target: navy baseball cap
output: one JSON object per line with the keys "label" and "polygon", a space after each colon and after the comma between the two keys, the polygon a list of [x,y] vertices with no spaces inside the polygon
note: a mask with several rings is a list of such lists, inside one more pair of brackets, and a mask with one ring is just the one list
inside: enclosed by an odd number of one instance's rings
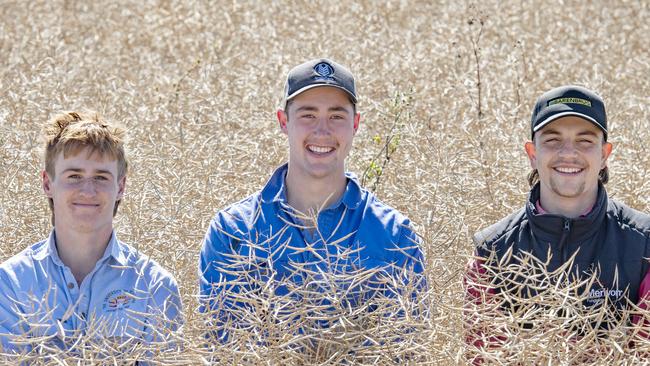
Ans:
{"label": "navy baseball cap", "polygon": [[335,62],[325,58],[320,58],[308,61],[295,67],[289,71],[286,81],[282,106],[286,109],[287,102],[301,93],[310,89],[321,86],[329,86],[338,88],[346,92],[349,96],[353,104],[357,104],[357,100],[354,76],[347,68]]}
{"label": "navy baseball cap", "polygon": [[597,94],[583,87],[570,85],[555,88],[545,93],[538,98],[532,115],[531,124],[531,137],[542,128],[557,119],[566,116],[576,116],[584,119],[592,123],[601,129],[604,133],[605,140],[607,137],[607,119],[603,100]]}

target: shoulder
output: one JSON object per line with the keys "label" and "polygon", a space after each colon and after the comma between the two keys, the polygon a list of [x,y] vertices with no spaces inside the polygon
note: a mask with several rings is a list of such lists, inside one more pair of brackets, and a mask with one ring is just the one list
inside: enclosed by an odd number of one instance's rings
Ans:
{"label": "shoulder", "polygon": [[519,230],[521,227],[527,220],[525,208],[521,208],[500,220],[494,224],[475,233],[473,237],[475,245],[480,246],[485,246],[493,244]]}
{"label": "shoulder", "polygon": [[147,282],[152,285],[163,285],[177,291],[177,282],[173,275],[165,268],[156,261],[128,244],[119,241],[116,243],[120,246],[120,251],[124,256],[127,263],[127,267],[137,271],[139,275],[144,277]]}
{"label": "shoulder", "polygon": [[629,229],[650,238],[650,215],[644,213],[628,206],[622,202],[610,199],[608,203],[608,209],[607,211],[608,219],[613,220],[619,227]]}
{"label": "shoulder", "polygon": [[20,252],[9,258],[7,260],[0,264],[0,272],[11,277],[16,277],[16,279],[20,279],[23,273],[33,272],[33,269],[35,265],[35,260],[34,256],[44,250],[46,250],[47,240],[43,240],[32,245],[24,249]]}
{"label": "shoulder", "polygon": [[363,203],[363,221],[383,228],[391,230],[395,234],[399,233],[402,229],[407,228],[411,231],[411,222],[407,216],[391,206],[385,203],[372,193],[362,188],[361,195],[361,199]]}
{"label": "shoulder", "polygon": [[213,223],[217,223],[220,227],[237,227],[242,223],[250,223],[256,216],[258,214],[261,203],[261,195],[259,191],[241,200],[231,204],[217,212],[213,218]]}

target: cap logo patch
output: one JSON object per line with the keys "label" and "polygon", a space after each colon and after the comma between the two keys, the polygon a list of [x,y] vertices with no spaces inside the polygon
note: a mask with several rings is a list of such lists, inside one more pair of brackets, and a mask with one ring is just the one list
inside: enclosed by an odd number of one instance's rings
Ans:
{"label": "cap logo patch", "polygon": [[320,77],[327,78],[331,78],[331,77],[334,73],[334,71],[331,65],[325,62],[321,62],[314,66],[314,70]]}
{"label": "cap logo patch", "polygon": [[578,104],[590,107],[592,106],[591,101],[585,99],[572,97],[566,97],[564,98],[559,98],[551,100],[548,102],[548,106],[551,106],[557,104]]}

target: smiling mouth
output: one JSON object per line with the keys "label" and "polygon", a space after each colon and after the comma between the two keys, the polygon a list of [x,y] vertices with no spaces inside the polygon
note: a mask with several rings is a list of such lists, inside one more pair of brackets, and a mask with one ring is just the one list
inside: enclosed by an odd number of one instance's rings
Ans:
{"label": "smiling mouth", "polygon": [[581,172],[585,169],[579,168],[559,167],[554,167],[556,168],[552,168],[556,171],[563,174],[576,174]]}
{"label": "smiling mouth", "polygon": [[315,154],[321,155],[329,153],[335,150],[335,148],[333,147],[324,146],[312,145],[307,145],[307,149],[311,152]]}
{"label": "smiling mouth", "polygon": [[73,203],[74,206],[83,207],[99,207],[99,204],[85,203]]}

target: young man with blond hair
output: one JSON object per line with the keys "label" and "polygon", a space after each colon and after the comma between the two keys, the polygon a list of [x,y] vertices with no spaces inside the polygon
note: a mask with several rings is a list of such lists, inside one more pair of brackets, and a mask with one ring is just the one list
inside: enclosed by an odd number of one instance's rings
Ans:
{"label": "young man with blond hair", "polygon": [[[547,275],[560,272],[566,275],[558,277],[580,285],[574,296],[583,300],[582,308],[596,313],[608,307],[608,313],[618,317],[617,322],[630,320],[620,319],[623,309],[631,309],[631,303],[646,309],[650,297],[650,216],[608,197],[605,185],[609,178],[608,159],[612,151],[612,143],[608,141],[608,127],[604,103],[600,96],[584,87],[569,85],[552,89],[538,98],[532,115],[531,128],[531,141],[526,142],[525,148],[532,170],[529,179],[531,189],[524,207],[475,234],[476,259],[472,261],[467,278],[468,305],[479,304],[500,294],[504,302],[502,307],[514,310],[520,306],[515,297],[533,298],[547,286],[557,286],[542,280],[535,282],[532,273],[525,284],[525,274],[511,269],[505,273],[510,264],[538,263]],[[493,337],[484,329],[478,333],[470,334],[470,342],[482,347],[487,343],[498,344],[502,339]],[[607,328],[614,325],[608,321],[594,322],[595,327]],[[635,323],[641,320],[638,315],[632,318]],[[535,257],[535,262],[523,257]]]}
{"label": "young man with blond hair", "polygon": [[45,168],[41,174],[43,190],[51,208],[53,229],[48,238],[29,247],[0,264],[0,337],[3,354],[19,353],[43,346],[46,351],[52,344],[65,349],[78,339],[83,337],[116,338],[120,343],[130,339],[149,342],[164,341],[170,330],[176,329],[181,321],[181,302],[176,281],[173,276],[158,264],[130,246],[119,241],[113,228],[113,218],[124,195],[128,167],[124,144],[125,130],[102,120],[96,113],[69,112],[55,116],[45,127]]}
{"label": "young man with blond hair", "polygon": [[[388,270],[405,269],[418,273],[422,273],[423,259],[418,239],[405,216],[382,202],[373,194],[362,187],[353,173],[346,172],[345,164],[361,119],[356,107],[357,97],[354,77],[346,67],[328,59],[313,59],[290,69],[286,80],[282,106],[277,112],[279,127],[288,140],[289,161],[276,170],[262,189],[250,196],[219,211],[211,222],[202,245],[199,268],[201,296],[207,300],[225,289],[237,291],[243,287],[252,285],[242,274],[254,267],[257,272],[252,276],[263,281],[275,279],[275,294],[286,294],[288,283],[304,276],[317,276],[321,271],[342,272],[371,268]],[[213,308],[221,305],[212,303]]]}

